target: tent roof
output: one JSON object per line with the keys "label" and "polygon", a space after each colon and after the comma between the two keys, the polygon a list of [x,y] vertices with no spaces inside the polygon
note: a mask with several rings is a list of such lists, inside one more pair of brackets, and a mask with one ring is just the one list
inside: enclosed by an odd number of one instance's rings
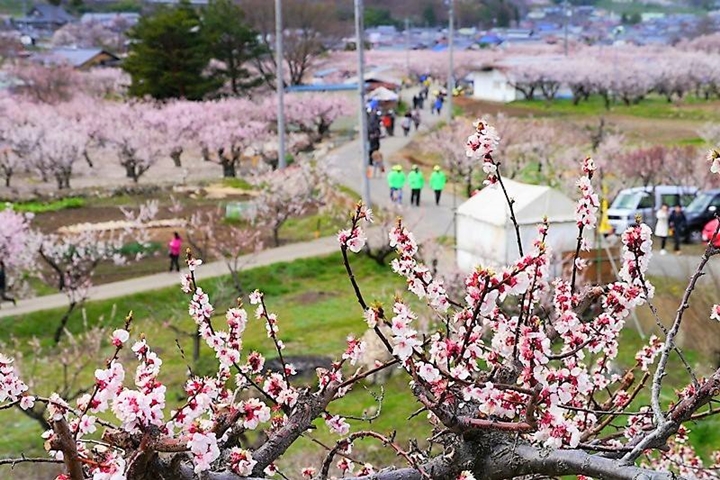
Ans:
{"label": "tent roof", "polygon": [[380,101],[394,101],[398,100],[399,96],[394,92],[386,88],[381,86],[368,93],[368,98],[372,99],[376,99]]}
{"label": "tent roof", "polygon": [[[513,206],[518,223],[523,225],[540,223],[545,215],[551,223],[575,221],[575,203],[562,193],[547,186],[541,186],[526,184],[504,178],[503,182],[508,192],[508,196],[515,201]],[[484,222],[499,226],[511,224],[510,211],[501,188],[497,187],[485,188],[458,207],[458,214],[468,216]]]}

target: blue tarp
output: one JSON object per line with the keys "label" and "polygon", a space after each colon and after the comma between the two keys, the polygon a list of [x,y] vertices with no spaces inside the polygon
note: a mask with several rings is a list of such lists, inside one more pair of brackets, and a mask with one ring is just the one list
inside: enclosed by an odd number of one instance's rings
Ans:
{"label": "blue tarp", "polygon": [[290,92],[304,92],[327,91],[334,91],[357,90],[358,87],[357,84],[317,84],[313,85],[300,85],[290,86],[285,89],[285,91]]}
{"label": "blue tarp", "polygon": [[478,43],[483,44],[494,44],[498,45],[502,43],[503,39],[496,35],[489,34],[487,35],[483,35],[478,41]]}

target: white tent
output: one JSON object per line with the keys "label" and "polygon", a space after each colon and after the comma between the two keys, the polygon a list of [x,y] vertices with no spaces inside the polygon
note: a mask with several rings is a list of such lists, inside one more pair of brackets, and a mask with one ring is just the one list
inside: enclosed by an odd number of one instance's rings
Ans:
{"label": "white tent", "polygon": [[397,101],[399,97],[398,94],[386,88],[381,86],[368,93],[367,97],[370,99],[374,99],[380,101]]}
{"label": "white tent", "polygon": [[[516,235],[510,215],[510,211],[501,188],[498,186],[485,188],[457,208],[456,240],[457,244],[456,257],[458,268],[469,272],[475,265],[494,266],[508,265],[519,257]],[[536,226],[547,216],[549,223],[549,230],[546,242],[555,254],[575,250],[577,239],[577,229],[575,217],[575,203],[560,192],[549,187],[525,184],[509,180],[503,180],[509,196],[514,202],[513,207],[518,224],[524,252],[528,252],[538,235]]]}

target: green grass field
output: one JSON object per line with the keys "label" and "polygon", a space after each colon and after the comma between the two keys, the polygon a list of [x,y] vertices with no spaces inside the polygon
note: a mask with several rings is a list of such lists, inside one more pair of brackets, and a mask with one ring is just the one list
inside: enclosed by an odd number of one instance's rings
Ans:
{"label": "green grass field", "polygon": [[656,12],[669,14],[678,13],[689,13],[699,15],[704,15],[708,12],[700,8],[683,5],[675,5],[667,6],[649,3],[649,4],[635,1],[625,2],[617,2],[610,0],[599,0],[595,5],[596,7],[620,14],[630,14],[650,12]]}
{"label": "green grass field", "polygon": [[598,117],[610,113],[652,119],[669,119],[703,121],[720,121],[720,111],[712,106],[717,102],[709,102],[690,96],[686,97],[680,104],[667,102],[666,98],[655,95],[651,95],[635,105],[626,106],[620,102],[612,104],[609,110],[605,109],[604,100],[599,96],[593,95],[586,101],[582,101],[577,105],[573,105],[571,99],[556,99],[550,102],[538,99],[534,100],[523,100],[512,102],[511,106],[526,108],[530,112],[546,116],[562,116],[571,115],[594,116]]}

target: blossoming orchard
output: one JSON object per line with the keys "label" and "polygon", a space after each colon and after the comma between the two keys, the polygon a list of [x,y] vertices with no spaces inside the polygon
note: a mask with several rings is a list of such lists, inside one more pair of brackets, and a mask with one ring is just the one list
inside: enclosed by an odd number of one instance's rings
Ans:
{"label": "blossoming orchard", "polygon": [[[0,459],[1,469],[23,462],[61,463],[63,471],[56,480],[186,479],[291,478],[453,479],[576,476],[615,479],[716,478],[720,456],[704,463],[688,440],[689,423],[718,413],[715,397],[720,391],[720,369],[705,377],[698,376],[676,344],[690,297],[710,257],[720,252],[709,244],[701,258],[663,339],[653,336],[635,356],[635,365],[623,372],[612,368],[618,353],[621,329],[635,308],[648,304],[656,316],[663,314],[653,307],[654,288],[646,275],[651,256],[651,230],[646,224],[635,224],[621,234],[622,264],[616,282],[579,287],[580,252],[589,248],[584,233],[596,227],[599,204],[593,185],[594,161],[590,157],[580,161],[576,215],[578,234],[572,272],[565,278],[551,278],[549,270],[551,250],[545,243],[549,223],[538,224],[535,242],[523,246],[515,221],[520,257],[499,270],[479,265],[464,280],[464,298],[451,298],[443,284],[418,258],[418,243],[400,218],[387,238],[396,253],[391,269],[407,281],[406,297],[368,298],[355,274],[351,254],[361,251],[374,213],[358,202],[348,225],[337,237],[349,285],[357,301],[357,321],[378,336],[391,358],[366,369],[358,365],[367,345],[352,336],[329,368],[319,368],[314,388],[298,388],[293,381],[297,369],[284,357],[283,320],[273,310],[273,298],[256,290],[219,319],[201,279],[203,264],[189,249],[179,287],[187,296],[188,313],[217,362],[214,375],[202,376],[189,369],[181,406],[169,408],[161,358],[153,348],[153,339],[133,330],[133,312],[128,312],[124,327],[111,333],[112,355],[96,369],[94,387],[71,404],[55,393],[46,398],[35,395],[19,376],[10,357],[0,356],[0,409],[31,408],[36,401],[46,404],[51,428],[43,434],[47,457]],[[367,428],[353,429],[337,402],[370,375],[384,369],[401,369],[432,434],[410,446],[401,445],[393,435]],[[513,202],[504,189],[501,163],[495,156],[502,132],[479,120],[466,142],[466,155],[486,173],[487,187],[503,189],[513,219]],[[328,429],[336,438],[316,464],[297,464],[293,470],[279,470],[276,462],[306,431],[316,428]],[[277,371],[267,370],[263,354],[243,349],[243,334],[249,322],[261,322],[281,366]],[[355,445],[373,441],[396,454],[403,468],[368,464]],[[671,356],[677,356],[686,368],[687,386],[673,393],[664,382]],[[429,333],[419,333],[417,306],[433,313]],[[718,153],[710,153],[708,169],[718,173]],[[123,349],[131,349],[136,362],[121,361]],[[720,305],[708,312],[708,322],[720,318]],[[246,440],[252,431],[261,432],[259,443]],[[551,308],[541,307],[542,298],[551,298]]]}

